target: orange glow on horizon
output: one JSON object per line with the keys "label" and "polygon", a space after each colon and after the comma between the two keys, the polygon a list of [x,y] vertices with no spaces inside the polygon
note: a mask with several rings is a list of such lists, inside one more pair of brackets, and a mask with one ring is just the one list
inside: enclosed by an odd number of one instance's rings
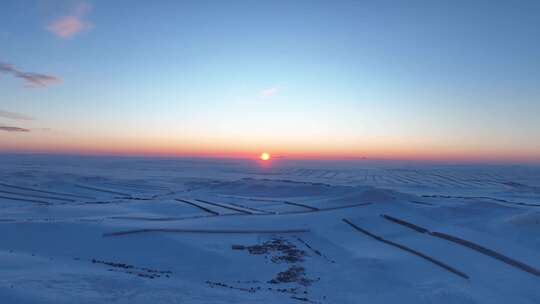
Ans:
{"label": "orange glow on horizon", "polygon": [[[91,136],[76,136],[72,134],[51,134],[47,136],[36,132],[27,134],[0,134],[0,152],[19,152],[63,154],[147,156],[174,157],[197,157],[257,159],[264,162],[261,151],[265,146],[272,145],[273,155],[279,155],[278,159],[354,159],[437,161],[472,162],[540,163],[540,150],[531,149],[523,150],[518,146],[495,149],[495,147],[479,145],[460,145],[448,143],[443,144],[397,143],[390,144],[382,142],[343,143],[339,142],[331,145],[306,141],[294,141],[290,140],[276,141],[266,140],[251,141],[246,139],[214,138],[187,138],[181,141],[168,138],[134,137],[105,136],[98,138]],[[270,162],[274,159],[269,153]]]}

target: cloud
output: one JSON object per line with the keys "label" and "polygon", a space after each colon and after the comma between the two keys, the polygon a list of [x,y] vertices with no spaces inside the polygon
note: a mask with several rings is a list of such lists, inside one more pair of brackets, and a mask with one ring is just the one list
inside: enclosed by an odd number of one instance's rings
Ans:
{"label": "cloud", "polygon": [[88,30],[93,28],[92,24],[86,22],[75,16],[65,16],[58,19],[47,26],[47,29],[52,32],[56,35],[62,38],[69,38],[84,30]]}
{"label": "cloud", "polygon": [[0,126],[0,131],[13,132],[30,132],[30,129],[23,128],[11,126]]}
{"label": "cloud", "polygon": [[61,79],[55,76],[51,75],[42,74],[38,73],[26,72],[23,71],[10,64],[0,63],[0,73],[10,74],[18,78],[20,78],[28,82],[29,87],[45,87],[52,84],[61,82]]}
{"label": "cloud", "polygon": [[87,21],[83,20],[84,16],[91,10],[91,6],[88,4],[83,2],[78,5],[70,14],[60,17],[48,24],[46,28],[51,32],[61,38],[66,39],[70,38],[79,33],[83,31],[91,30],[94,26],[93,24]]}
{"label": "cloud", "polygon": [[268,99],[272,97],[280,91],[280,87],[278,86],[274,86],[263,90],[259,93],[259,97],[262,99]]}
{"label": "cloud", "polygon": [[0,117],[5,118],[17,120],[32,120],[35,119],[31,117],[26,115],[17,113],[0,110]]}

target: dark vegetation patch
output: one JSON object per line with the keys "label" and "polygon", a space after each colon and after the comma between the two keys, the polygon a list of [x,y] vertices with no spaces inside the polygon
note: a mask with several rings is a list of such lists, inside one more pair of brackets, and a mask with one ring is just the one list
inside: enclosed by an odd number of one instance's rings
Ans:
{"label": "dark vegetation patch", "polygon": [[126,197],[116,197],[117,199],[128,200],[141,200],[146,201],[153,200],[153,198],[134,197],[128,196],[124,196]]}
{"label": "dark vegetation patch", "polygon": [[[250,254],[263,256],[268,261],[274,264],[287,265],[286,269],[276,273],[274,277],[264,282],[269,285],[264,286],[262,282],[258,281],[250,281],[244,282],[238,281],[234,284],[230,284],[222,282],[206,282],[211,288],[218,287],[233,289],[253,293],[261,291],[274,292],[285,294],[289,296],[293,299],[309,303],[320,303],[317,301],[310,299],[308,288],[315,282],[319,281],[321,278],[311,278],[307,276],[307,270],[303,264],[310,255],[304,250],[298,247],[293,241],[280,237],[273,237],[273,238],[259,244],[251,245],[232,245],[233,250],[245,251]],[[321,252],[315,249],[301,239],[295,238],[299,242],[319,256],[330,262]],[[286,284],[283,288],[280,284]],[[247,286],[242,286],[242,284],[247,284]]]}
{"label": "dark vegetation patch", "polygon": [[206,281],[206,282],[211,288],[218,287],[233,289],[242,291],[247,292],[254,293],[257,291],[261,290],[261,288],[260,286],[256,287],[241,287],[230,285],[225,283],[219,282]]}
{"label": "dark vegetation patch", "polygon": [[[320,303],[322,302],[315,301],[310,299],[306,297],[291,296],[291,298],[296,300],[308,303]],[[324,296],[323,298],[325,298]]]}
{"label": "dark vegetation patch", "polygon": [[286,270],[278,273],[275,278],[274,278],[267,282],[272,284],[291,283],[297,283],[303,286],[310,286],[314,282],[319,280],[321,278],[315,279],[310,279],[306,277],[305,268],[301,266],[293,265]]}
{"label": "dark vegetation patch", "polygon": [[275,238],[260,244],[249,246],[237,245],[233,245],[231,249],[240,250],[247,250],[251,254],[260,255],[264,255],[268,258],[274,263],[294,263],[303,262],[307,252],[297,248],[294,244],[284,239],[280,238]]}
{"label": "dark vegetation patch", "polygon": [[107,271],[116,272],[120,272],[128,274],[137,276],[143,278],[153,279],[163,277],[169,278],[173,271],[166,271],[154,269],[143,267],[136,267],[136,266],[124,263],[120,263],[101,260],[93,259],[89,260],[94,264],[99,264],[104,265],[110,267]]}

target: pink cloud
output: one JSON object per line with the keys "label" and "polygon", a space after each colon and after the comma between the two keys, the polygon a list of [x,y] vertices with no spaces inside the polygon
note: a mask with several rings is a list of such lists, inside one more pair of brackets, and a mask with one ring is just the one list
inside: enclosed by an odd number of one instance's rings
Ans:
{"label": "pink cloud", "polygon": [[71,14],[61,17],[57,19],[50,23],[47,27],[48,30],[58,36],[65,39],[69,38],[83,31],[91,30],[94,27],[92,23],[83,20],[83,17],[90,11],[91,7],[87,3],[82,3],[76,7]]}
{"label": "pink cloud", "polygon": [[65,16],[55,21],[48,26],[47,29],[62,38],[69,38],[80,32],[84,30],[91,29],[91,25],[81,20],[77,17],[73,16]]}
{"label": "pink cloud", "polygon": [[268,88],[261,91],[259,95],[261,99],[266,99],[270,98],[279,92],[280,88],[281,87],[275,86],[274,87]]}

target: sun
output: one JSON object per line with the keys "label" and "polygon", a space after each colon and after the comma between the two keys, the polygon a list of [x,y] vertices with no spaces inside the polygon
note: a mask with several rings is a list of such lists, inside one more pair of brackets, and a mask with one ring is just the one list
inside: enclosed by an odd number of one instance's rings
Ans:
{"label": "sun", "polygon": [[261,160],[266,161],[270,160],[271,156],[269,153],[265,152],[263,152],[262,154],[261,152],[260,158]]}

